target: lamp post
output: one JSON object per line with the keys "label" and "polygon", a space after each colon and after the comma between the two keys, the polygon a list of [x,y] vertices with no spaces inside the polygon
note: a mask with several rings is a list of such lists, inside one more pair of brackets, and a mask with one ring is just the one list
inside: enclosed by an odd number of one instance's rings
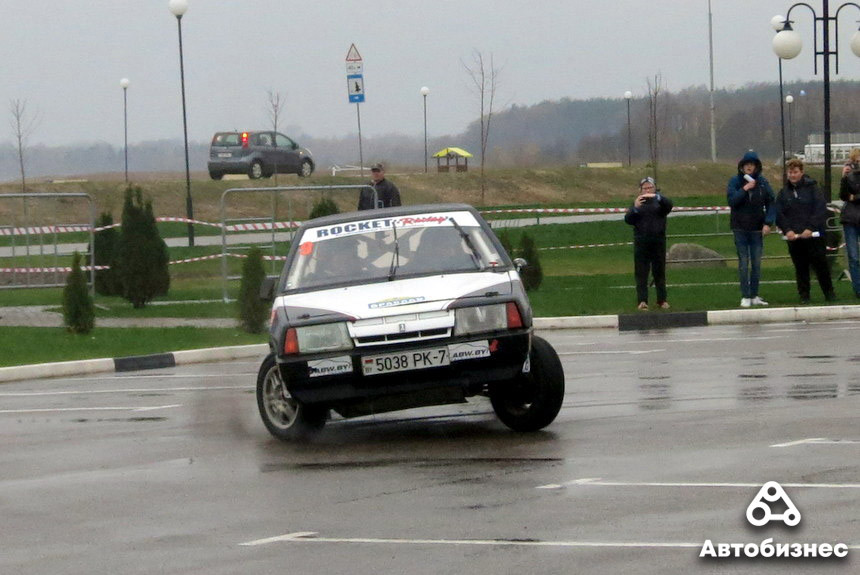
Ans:
{"label": "lamp post", "polygon": [[632,96],[632,92],[628,90],[623,94],[627,104],[627,153],[628,159],[627,163],[628,167],[631,167],[631,128],[630,107],[630,103]]}
{"label": "lamp post", "polygon": [[193,208],[191,192],[190,173],[187,127],[187,119],[184,74],[181,19],[187,10],[188,4],[187,0],[169,0],[169,10],[177,18],[178,29],[180,68],[183,123],[186,180],[186,216],[188,220],[188,246],[194,247],[194,228],[192,223],[193,217]]}
{"label": "lamp post", "polygon": [[[800,35],[791,28],[791,11],[798,6],[804,6],[812,12],[815,23],[814,28],[814,74],[818,74],[818,56],[823,56],[824,142],[824,194],[828,203],[832,198],[831,185],[832,173],[830,114],[830,58],[835,57],[836,71],[838,75],[838,20],[839,12],[848,5],[860,9],[860,5],[852,2],[846,2],[840,5],[831,17],[829,0],[822,0],[821,17],[810,4],[800,2],[792,5],[787,12],[782,29],[774,37],[772,46],[775,53],[782,59],[791,59],[797,56],[803,47]],[[856,56],[860,57],[860,30],[853,35],[851,42],[851,49]],[[820,51],[818,44],[818,24],[821,24],[822,45]],[[834,43],[832,50],[830,29],[831,23],[835,26]]]}
{"label": "lamp post", "polygon": [[793,124],[792,105],[794,101],[794,97],[790,93],[785,97],[785,101],[788,106],[788,134],[788,150],[792,157],[794,157],[793,136]]}
{"label": "lamp post", "polygon": [[127,90],[130,83],[127,77],[120,80],[120,85],[123,90],[124,133],[124,160],[125,167],[124,171],[125,177],[125,183],[128,184],[128,134],[127,111]]}
{"label": "lamp post", "polygon": [[424,129],[424,170],[426,174],[428,171],[428,148],[427,125],[427,97],[430,91],[428,87],[424,86],[419,90],[423,98]]}
{"label": "lamp post", "polygon": [[[780,162],[782,167],[782,185],[784,186],[787,181],[787,177],[785,151],[786,147],[785,134],[785,120],[783,98],[783,92],[784,88],[783,83],[782,57],[777,53],[778,59],[779,93],[780,117],[781,139],[781,158]],[[771,25],[778,35],[787,25],[790,30],[790,24],[786,22],[782,16],[778,15],[771,18]]]}

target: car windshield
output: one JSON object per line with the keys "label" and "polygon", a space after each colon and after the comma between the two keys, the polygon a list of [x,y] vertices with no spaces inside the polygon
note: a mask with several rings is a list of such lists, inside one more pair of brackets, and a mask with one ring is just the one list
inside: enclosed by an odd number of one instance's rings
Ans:
{"label": "car windshield", "polygon": [[307,229],[299,240],[299,245],[286,274],[286,290],[311,288],[337,284],[359,283],[419,276],[486,270],[505,265],[504,260],[472,214],[466,211],[423,214],[353,221]]}

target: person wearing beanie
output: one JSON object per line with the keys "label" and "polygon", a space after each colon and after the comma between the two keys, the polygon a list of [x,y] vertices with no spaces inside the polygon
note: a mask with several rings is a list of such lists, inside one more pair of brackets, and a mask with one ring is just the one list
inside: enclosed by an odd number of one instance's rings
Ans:
{"label": "person wearing beanie", "polygon": [[860,298],[860,149],[855,147],[850,154],[848,162],[843,166],[839,197],[844,203],[841,210],[840,219],[843,229],[850,276],[852,287],[856,297]]}
{"label": "person wearing beanie", "polygon": [[762,164],[756,153],[751,150],[746,152],[738,163],[737,172],[727,183],[727,200],[731,210],[730,223],[738,256],[738,267],[741,295],[740,307],[765,306],[769,304],[759,296],[760,273],[763,244],[763,237],[768,234],[775,221],[776,210],[774,193],[768,181],[762,174]]}
{"label": "person wearing beanie", "polygon": [[633,204],[627,211],[624,218],[625,222],[633,227],[634,235],[634,272],[636,284],[638,307],[640,311],[648,311],[648,283],[649,275],[653,276],[656,292],[657,306],[662,309],[670,309],[667,297],[665,273],[666,263],[666,224],[667,216],[674,207],[670,199],[660,194],[653,178],[647,177],[640,181],[638,194]]}
{"label": "person wearing beanie", "polygon": [[363,210],[390,207],[401,206],[401,201],[400,192],[395,184],[385,178],[385,170],[384,165],[380,163],[376,163],[371,168],[371,180],[367,186],[361,190],[358,203],[357,210]]}

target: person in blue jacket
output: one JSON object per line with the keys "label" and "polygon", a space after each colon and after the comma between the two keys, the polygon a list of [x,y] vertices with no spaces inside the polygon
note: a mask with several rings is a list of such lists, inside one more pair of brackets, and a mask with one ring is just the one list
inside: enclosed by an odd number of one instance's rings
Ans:
{"label": "person in blue jacket", "polygon": [[666,266],[666,227],[667,217],[673,208],[673,201],[659,193],[653,178],[647,177],[640,181],[638,194],[632,206],[627,211],[623,220],[634,228],[634,270],[639,310],[648,311],[648,278],[651,273],[656,288],[657,306],[662,309],[670,309],[667,297],[665,270]]}
{"label": "person in blue jacket", "polygon": [[775,196],[769,182],[762,174],[762,164],[756,153],[750,149],[739,162],[737,174],[730,179],[727,185],[727,200],[731,209],[730,222],[738,257],[738,267],[741,295],[740,307],[765,306],[769,304],[759,296],[760,272],[763,247],[763,237],[769,233],[774,223],[776,215]]}

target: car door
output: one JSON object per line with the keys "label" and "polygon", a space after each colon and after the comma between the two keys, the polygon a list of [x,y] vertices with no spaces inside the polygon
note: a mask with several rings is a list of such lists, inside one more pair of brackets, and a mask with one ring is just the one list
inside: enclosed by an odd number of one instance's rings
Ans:
{"label": "car door", "polygon": [[281,173],[298,173],[300,164],[300,157],[298,151],[298,145],[288,137],[283,134],[275,132],[275,141],[277,149],[278,165],[278,171]]}

